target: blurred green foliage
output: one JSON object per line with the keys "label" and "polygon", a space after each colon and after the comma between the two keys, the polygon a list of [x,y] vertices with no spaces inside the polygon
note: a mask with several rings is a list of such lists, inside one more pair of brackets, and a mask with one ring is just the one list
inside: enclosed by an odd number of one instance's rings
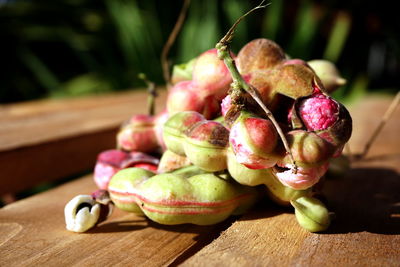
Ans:
{"label": "blurred green foliage", "polygon": [[[141,72],[146,73],[149,78],[159,84],[163,84],[160,56],[162,48],[177,19],[183,1],[140,0],[64,0],[6,1],[0,1],[1,74],[0,103],[20,101],[38,98],[75,96],[129,89],[144,85],[136,76]],[[232,49],[237,53],[242,46],[252,39],[262,37],[273,39],[293,57],[308,60],[316,58],[325,58],[335,62],[349,83],[335,94],[340,98],[365,93],[367,88],[378,88],[390,92],[399,90],[398,76],[400,68],[400,30],[396,15],[395,1],[384,0],[379,2],[372,1],[294,0],[270,0],[271,4],[265,10],[257,11],[239,25]],[[259,1],[224,0],[192,0],[185,23],[169,55],[170,63],[181,63],[214,46],[236,19]]]}

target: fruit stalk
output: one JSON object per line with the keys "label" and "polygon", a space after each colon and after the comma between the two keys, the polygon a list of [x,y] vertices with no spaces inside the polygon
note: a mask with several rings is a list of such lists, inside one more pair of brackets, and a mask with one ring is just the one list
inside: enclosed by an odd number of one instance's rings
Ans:
{"label": "fruit stalk", "polygon": [[229,70],[231,74],[233,82],[232,87],[233,93],[235,97],[243,94],[243,90],[247,92],[257,103],[261,107],[273,124],[276,129],[291,160],[293,167],[292,169],[293,173],[297,173],[297,166],[294,159],[289,147],[288,143],[283,132],[278,123],[271,112],[262,101],[260,96],[257,90],[246,82],[240,74],[236,66],[235,62],[231,56],[229,46],[233,38],[235,30],[237,26],[241,21],[243,19],[252,12],[260,8],[264,8],[268,5],[263,5],[264,1],[262,1],[259,5],[249,11],[238,19],[225,35],[216,45],[218,52],[218,57],[223,60],[225,64]]}

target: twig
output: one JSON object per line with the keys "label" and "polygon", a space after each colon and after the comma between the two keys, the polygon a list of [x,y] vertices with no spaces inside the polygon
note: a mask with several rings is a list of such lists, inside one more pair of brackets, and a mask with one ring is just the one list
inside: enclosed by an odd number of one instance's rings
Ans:
{"label": "twig", "polygon": [[375,130],[366,144],[364,148],[364,150],[359,157],[359,159],[364,159],[369,151],[369,150],[376,138],[379,134],[393,113],[400,102],[400,90],[396,95],[394,99],[392,101],[389,107],[386,111],[379,124],[376,128]]}
{"label": "twig", "polygon": [[155,83],[149,80],[148,80],[147,76],[143,73],[141,73],[137,76],[146,83],[147,87],[148,97],[147,102],[148,100],[147,108],[148,106],[148,115],[153,116],[155,113],[155,99],[158,95],[156,89]]}
{"label": "twig", "polygon": [[170,50],[170,49],[175,41],[177,36],[180,31],[186,16],[188,8],[190,4],[190,0],[184,0],[184,2],[178,18],[176,23],[172,31],[169,36],[167,41],[164,46],[162,50],[161,57],[161,64],[162,66],[164,79],[168,88],[169,88],[171,84],[171,80],[168,60],[167,57]]}
{"label": "twig", "polygon": [[269,4],[263,5],[265,1],[262,1],[260,4],[243,15],[236,21],[223,38],[217,43],[216,47],[218,51],[218,55],[220,59],[222,59],[229,70],[231,74],[233,81],[232,89],[241,94],[241,89],[245,90],[257,103],[261,107],[273,124],[276,129],[291,160],[293,167],[293,172],[297,174],[297,166],[294,159],[289,147],[287,140],[283,132],[278,123],[274,117],[272,113],[265,105],[262,101],[260,97],[259,93],[256,88],[246,83],[243,78],[240,74],[230,53],[229,46],[234,36],[234,33],[237,26],[245,17],[254,11],[258,9],[264,8]]}

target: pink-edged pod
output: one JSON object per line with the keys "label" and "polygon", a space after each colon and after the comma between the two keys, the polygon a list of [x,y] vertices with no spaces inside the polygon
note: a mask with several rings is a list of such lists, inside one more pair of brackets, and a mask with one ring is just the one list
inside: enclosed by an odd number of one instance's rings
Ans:
{"label": "pink-edged pod", "polygon": [[217,116],[220,112],[220,107],[219,100],[215,96],[211,95],[206,96],[201,94],[200,85],[195,81],[183,81],[174,85],[168,93],[167,102],[166,104],[169,115],[171,116],[179,112],[186,111],[195,111],[204,115],[206,119],[211,119]]}
{"label": "pink-edged pod", "polygon": [[282,62],[286,57],[284,52],[279,45],[272,41],[267,39],[260,38],[251,41],[244,46],[239,52],[236,61],[239,72],[243,75],[247,74],[254,71],[265,70],[269,69]]}
{"label": "pink-edged pod", "polygon": [[352,131],[352,120],[350,114],[344,106],[332,98],[318,90],[317,86],[314,94],[308,97],[302,98],[297,100],[294,105],[294,108],[291,113],[292,125],[296,128],[305,128],[309,131],[313,131],[319,136],[331,144],[336,148],[335,156],[339,156],[344,145],[350,138]]}
{"label": "pink-edged pod", "polygon": [[116,207],[124,211],[131,212],[136,214],[143,215],[141,208],[137,205],[136,196],[140,194],[137,189],[137,185],[142,182],[155,175],[155,173],[144,169],[132,167],[120,170],[114,175],[110,181],[108,188],[111,200],[112,200]]}
{"label": "pink-edged pod", "polygon": [[158,166],[159,160],[156,158],[141,152],[127,152],[115,149],[111,149],[102,152],[98,155],[96,164],[94,170],[94,180],[97,186],[101,189],[107,189],[109,182],[114,174],[120,170],[126,168],[135,166],[141,168],[154,172],[156,171]]}
{"label": "pink-edged pod", "polygon": [[[236,183],[225,174],[218,175],[206,173],[195,166],[191,166],[169,173],[160,174],[153,176],[149,173],[144,173],[134,168],[123,170],[116,174],[110,184],[110,193],[112,200],[116,203],[117,207],[125,208],[125,210],[135,212],[139,209],[150,219],[158,223],[170,225],[188,223],[203,225],[215,224],[224,220],[232,214],[240,214],[244,212],[256,201],[258,193],[254,188],[243,186]],[[123,203],[130,203],[129,208]]]}
{"label": "pink-edged pod", "polygon": [[156,136],[154,130],[154,117],[148,115],[142,114],[132,116],[130,120],[122,126],[120,130],[117,135],[117,144],[118,148],[128,151],[138,151],[147,153],[156,151],[159,147]]}
{"label": "pink-edged pod", "polygon": [[203,96],[214,96],[220,100],[226,95],[232,81],[230,73],[223,61],[218,58],[217,49],[213,48],[201,54],[197,59],[194,64],[192,77],[194,82],[198,85],[198,92]]}
{"label": "pink-edged pod", "polygon": [[226,149],[228,148],[229,130],[220,123],[215,121],[199,121],[186,132],[183,146],[186,157],[190,160],[190,162],[200,168],[211,172],[223,170],[227,168],[226,155]]}
{"label": "pink-edged pod", "polygon": [[160,160],[160,162],[158,166],[157,173],[164,173],[169,172],[191,165],[191,163],[189,159],[185,156],[179,155],[169,150],[166,150],[163,154]]}
{"label": "pink-edged pod", "polygon": [[329,164],[328,160],[332,157],[334,150],[331,144],[327,142],[316,134],[315,133],[302,130],[294,130],[286,133],[286,138],[289,144],[289,147],[298,170],[295,170],[290,158],[288,154],[276,163],[281,168],[276,168],[276,175],[281,182],[285,185],[298,190],[306,189],[311,187],[318,182],[321,177],[325,174],[328,168]]}
{"label": "pink-edged pod", "polygon": [[185,136],[185,132],[189,129],[195,124],[200,121],[205,121],[204,116],[197,112],[193,111],[186,111],[180,112],[172,116],[165,122],[163,130],[163,139],[166,145],[167,149],[181,156],[185,156],[185,153],[183,149],[183,145]]}
{"label": "pink-edged pod", "polygon": [[230,145],[237,161],[242,164],[251,169],[263,169],[270,168],[276,164],[280,156],[276,150],[278,143],[278,134],[273,124],[269,120],[257,117],[250,113],[246,112],[241,112],[241,113],[232,126],[230,132],[229,139]]}
{"label": "pink-edged pod", "polygon": [[202,113],[204,106],[204,98],[200,96],[196,90],[197,86],[196,83],[190,80],[191,81],[183,81],[176,84],[172,87],[168,93],[167,101],[166,102],[167,110],[170,115],[171,116],[179,112],[184,111],[194,111]]}
{"label": "pink-edged pod", "polygon": [[239,183],[245,185],[252,186],[265,185],[267,189],[268,194],[272,200],[281,205],[286,206],[290,204],[290,201],[302,196],[307,196],[311,194],[311,189],[303,190],[296,190],[290,187],[283,185],[277,178],[275,173],[272,168],[266,169],[250,169],[236,161],[236,158],[231,149],[228,149],[227,153],[228,171],[231,176]]}
{"label": "pink-edged pod", "polygon": [[166,146],[164,141],[163,138],[163,130],[165,122],[169,119],[169,115],[166,109],[164,109],[164,110],[155,116],[154,123],[154,129],[157,141],[162,151],[166,150]]}

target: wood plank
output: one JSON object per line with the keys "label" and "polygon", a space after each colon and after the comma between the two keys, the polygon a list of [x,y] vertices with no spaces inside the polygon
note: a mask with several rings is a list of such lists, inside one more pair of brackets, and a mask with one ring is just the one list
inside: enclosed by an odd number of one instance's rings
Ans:
{"label": "wood plank", "polygon": [[221,230],[229,225],[229,221],[221,224],[205,227],[186,224],[178,226],[161,226],[142,217],[116,210],[108,220],[89,232],[80,234],[70,232],[65,229],[63,210],[65,205],[71,198],[80,193],[89,193],[96,189],[91,176],[83,178],[52,190],[17,202],[0,209],[0,252],[1,266],[62,266],[66,265],[93,266],[159,266],[181,261],[179,257],[185,257],[185,252],[211,242]]}
{"label": "wood plank", "polygon": [[[0,106],[0,175],[0,195],[18,192],[36,185],[41,182],[55,180],[86,171],[91,170],[94,166],[97,154],[104,150],[115,147],[115,136],[122,122],[134,114],[146,113],[146,92],[142,91],[130,92],[75,99],[57,100],[45,100],[35,101],[19,104],[13,104]],[[158,111],[165,107],[165,91],[162,91],[157,101]]]}
{"label": "wood plank", "polygon": [[[122,122],[127,120],[132,114],[147,113],[147,93],[143,90],[125,92],[79,98],[63,99],[51,99],[34,101],[12,104],[0,105],[0,151],[4,151],[36,144],[40,144],[49,141],[59,140],[68,137],[95,132],[101,129],[109,129],[119,127]],[[165,105],[165,90],[160,90],[160,96],[157,100],[158,111],[162,109]]]}
{"label": "wood plank", "polygon": [[[352,168],[344,177],[337,179],[328,179],[325,184],[325,192],[330,209],[336,212],[337,218],[326,233],[312,234],[300,228],[297,224],[291,209],[283,209],[268,201],[263,202],[254,210],[237,221],[217,239],[183,263],[183,266],[297,266],[398,266],[400,262],[400,144],[398,136],[400,129],[398,121],[400,114],[400,109],[398,109],[373,146],[369,158],[365,161],[353,164]],[[354,121],[354,134],[351,141],[351,147],[356,151],[360,151],[374,128],[378,123],[390,101],[386,98],[368,98],[350,108]]]}
{"label": "wood plank", "polygon": [[[232,220],[218,225],[205,227],[189,225],[175,226],[162,226],[137,216],[118,211],[107,221],[87,233],[79,234],[66,231],[63,215],[63,209],[68,200],[77,194],[91,192],[96,188],[90,176],[78,180],[41,194],[17,202],[0,209],[0,253],[1,265],[31,266],[37,264],[49,266],[70,265],[88,266],[135,265],[158,266],[168,265],[199,266],[210,266],[221,265],[226,266],[309,265],[314,266],[327,265],[346,266],[350,265],[365,266],[397,266],[400,261],[400,201],[399,156],[399,141],[391,135],[397,135],[400,126],[396,120],[392,120],[378,139],[371,152],[372,159],[354,165],[352,170],[343,178],[327,180],[325,189],[331,209],[336,211],[337,218],[328,232],[321,234],[311,234],[303,230],[298,226],[290,209],[283,209],[267,201],[262,202],[257,208],[231,224]],[[367,131],[376,122],[372,116],[381,116],[388,99],[379,100],[374,99],[365,101],[358,106],[354,106],[355,131]],[[352,140],[355,150],[359,149],[356,144],[359,140]],[[365,116],[369,119],[366,126],[362,120]],[[354,136],[369,137],[355,132]],[[395,118],[400,115],[400,110],[396,110]],[[219,237],[220,231],[225,230]],[[386,147],[387,142],[392,145]]]}

